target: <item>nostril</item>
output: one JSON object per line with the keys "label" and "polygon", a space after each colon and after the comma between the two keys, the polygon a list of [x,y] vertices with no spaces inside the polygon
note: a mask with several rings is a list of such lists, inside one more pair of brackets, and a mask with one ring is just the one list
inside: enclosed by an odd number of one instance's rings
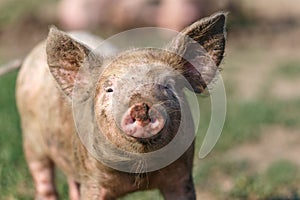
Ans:
{"label": "nostril", "polygon": [[156,119],[154,118],[150,118],[150,122],[152,123],[156,122]]}
{"label": "nostril", "polygon": [[148,121],[150,120],[149,113],[149,109],[150,109],[148,105],[145,103],[141,103],[143,104],[137,104],[131,108],[130,113],[130,117],[132,118],[133,122],[138,121]]}
{"label": "nostril", "polygon": [[148,112],[149,110],[149,106],[145,103],[142,104],[144,109]]}

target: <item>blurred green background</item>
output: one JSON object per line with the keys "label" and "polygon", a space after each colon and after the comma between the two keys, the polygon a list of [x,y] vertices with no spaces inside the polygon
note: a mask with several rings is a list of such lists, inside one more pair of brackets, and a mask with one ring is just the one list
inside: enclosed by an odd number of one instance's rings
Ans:
{"label": "blurred green background", "polygon": [[[220,4],[212,1],[207,13],[222,9],[231,11],[228,22],[228,40],[225,59],[222,65],[222,74],[225,84],[228,104],[226,121],[221,137],[213,151],[204,159],[197,158],[197,154],[210,119],[210,98],[204,95],[198,97],[201,107],[201,119],[194,165],[194,177],[198,199],[251,199],[300,199],[300,59],[300,1],[296,0],[234,1],[227,0]],[[22,150],[22,140],[19,117],[16,109],[14,96],[17,71],[0,77],[0,199],[33,199],[34,192],[33,183],[26,164]],[[53,0],[40,1],[36,0],[0,0],[0,65],[16,58],[24,57],[36,44],[47,36],[48,26],[53,23],[59,26],[59,21],[56,16],[57,1]],[[132,193],[123,199],[162,199],[157,191]],[[61,199],[67,199],[67,185],[63,174],[57,169],[57,183]],[[112,28],[104,31],[100,29],[94,31],[104,37],[117,31]]]}

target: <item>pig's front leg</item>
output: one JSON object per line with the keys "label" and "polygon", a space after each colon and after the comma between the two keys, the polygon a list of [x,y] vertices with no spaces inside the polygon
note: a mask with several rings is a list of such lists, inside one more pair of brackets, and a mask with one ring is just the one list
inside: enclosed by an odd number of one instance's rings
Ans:
{"label": "pig's front leg", "polygon": [[193,182],[192,177],[193,176],[189,175],[176,182],[166,185],[162,188],[160,190],[165,200],[196,200],[196,198],[194,186]]}
{"label": "pig's front leg", "polygon": [[43,160],[29,161],[28,165],[33,177],[33,178],[35,182],[36,192],[35,199],[38,200],[54,200],[58,199],[57,193],[54,184],[54,169],[52,161],[48,160],[49,159],[45,159]]}
{"label": "pig's front leg", "polygon": [[80,194],[79,190],[80,186],[79,183],[76,182],[73,178],[69,177],[68,180],[69,192],[69,196],[70,200],[80,200]]}
{"label": "pig's front leg", "polygon": [[80,185],[80,200],[113,200],[117,199],[109,195],[106,189],[102,187],[98,184],[92,183],[85,183]]}

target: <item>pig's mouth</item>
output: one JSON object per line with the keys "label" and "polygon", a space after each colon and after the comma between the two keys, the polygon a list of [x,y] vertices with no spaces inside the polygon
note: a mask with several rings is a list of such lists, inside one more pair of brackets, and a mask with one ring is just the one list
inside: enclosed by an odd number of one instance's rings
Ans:
{"label": "pig's mouth", "polygon": [[165,118],[161,111],[160,111],[152,105],[151,108],[148,104],[144,103],[140,103],[134,105],[128,109],[122,118],[121,125],[122,130],[124,131],[126,135],[137,138],[150,138],[157,135],[163,128],[165,124]]}

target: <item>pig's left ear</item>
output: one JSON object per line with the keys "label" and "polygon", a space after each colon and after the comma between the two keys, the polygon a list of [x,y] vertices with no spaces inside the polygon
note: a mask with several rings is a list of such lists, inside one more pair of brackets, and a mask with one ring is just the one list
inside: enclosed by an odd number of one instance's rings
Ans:
{"label": "pig's left ear", "polygon": [[180,57],[179,64],[177,68],[184,76],[188,81],[193,88],[196,93],[200,93],[204,91],[207,86],[211,81],[214,77],[217,70],[223,58],[224,54],[225,45],[226,37],[226,21],[227,13],[219,12],[209,17],[201,19],[188,27],[181,32],[171,43],[169,47],[173,52],[175,51]]}
{"label": "pig's left ear", "polygon": [[76,41],[67,34],[61,31],[54,27],[51,27],[48,36],[46,44],[46,48],[47,60],[49,67],[51,73],[64,93],[71,98],[75,82],[79,69],[83,64],[86,59],[87,59],[90,52],[90,49],[84,45]]}

